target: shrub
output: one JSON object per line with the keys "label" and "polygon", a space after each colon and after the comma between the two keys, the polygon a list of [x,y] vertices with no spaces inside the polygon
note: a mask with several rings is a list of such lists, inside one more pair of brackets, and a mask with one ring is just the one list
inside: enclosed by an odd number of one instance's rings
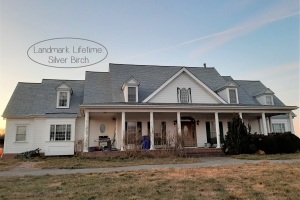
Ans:
{"label": "shrub", "polygon": [[251,135],[251,128],[249,124],[247,128],[242,120],[239,116],[234,116],[231,122],[228,122],[228,131],[225,137],[223,149],[226,154],[232,154],[230,155],[245,153],[253,153],[257,151],[254,141]]}

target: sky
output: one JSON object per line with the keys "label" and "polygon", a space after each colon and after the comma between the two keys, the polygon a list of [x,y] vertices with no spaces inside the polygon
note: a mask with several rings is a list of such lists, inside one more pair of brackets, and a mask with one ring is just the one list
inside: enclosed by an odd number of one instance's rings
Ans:
{"label": "sky", "polygon": [[[286,105],[299,106],[299,0],[228,0],[224,1],[216,0],[191,0],[187,1],[179,0],[100,0],[96,1],[58,0],[47,1],[39,0],[1,0],[0,5],[0,96],[0,113],[2,114],[18,82],[30,82],[39,83],[44,79],[59,79],[84,80],[85,71],[108,71],[108,63],[139,64],[198,67],[202,67],[204,62],[209,67],[215,67],[220,74],[224,76],[228,75],[237,80],[259,80],[273,91]],[[108,52],[106,59],[99,63],[91,66],[74,69],[60,69],[47,67],[34,62],[27,57],[27,51],[30,46],[42,40],[62,37],[72,37],[93,40],[105,46]],[[299,117],[295,117],[294,122],[296,132],[300,136]],[[0,128],[5,128],[5,120],[0,118]],[[293,112],[299,116],[299,109]]]}

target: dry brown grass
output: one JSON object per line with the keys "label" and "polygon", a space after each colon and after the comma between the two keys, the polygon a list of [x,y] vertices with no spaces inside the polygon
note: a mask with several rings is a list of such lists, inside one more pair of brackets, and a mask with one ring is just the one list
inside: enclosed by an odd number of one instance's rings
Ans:
{"label": "dry brown grass", "polygon": [[23,163],[24,162],[34,162],[34,167],[42,169],[71,169],[94,168],[120,167],[126,166],[147,165],[170,164],[180,164],[197,163],[201,162],[199,158],[188,158],[178,157],[156,158],[92,158],[70,157],[49,157],[45,158],[36,158],[28,160],[22,160],[10,158],[5,158],[7,159],[1,158],[0,161],[0,171],[5,171],[10,170]]}
{"label": "dry brown grass", "polygon": [[6,171],[12,169],[21,164],[20,160],[15,159],[1,158],[0,159],[0,171]]}
{"label": "dry brown grass", "polygon": [[296,159],[300,159],[300,152],[296,153],[290,154],[273,154],[267,155],[249,154],[245,154],[235,155],[231,157],[239,159],[256,160],[285,160]]}
{"label": "dry brown grass", "polygon": [[262,162],[259,164],[248,164],[232,166],[199,168],[191,169],[165,169],[145,171],[125,172],[119,172],[99,174],[79,174],[75,175],[45,176],[31,177],[33,176],[21,177],[1,177],[0,186],[0,199],[113,199],[208,199],[298,199],[300,195],[300,163],[282,164],[270,164],[266,162]]}

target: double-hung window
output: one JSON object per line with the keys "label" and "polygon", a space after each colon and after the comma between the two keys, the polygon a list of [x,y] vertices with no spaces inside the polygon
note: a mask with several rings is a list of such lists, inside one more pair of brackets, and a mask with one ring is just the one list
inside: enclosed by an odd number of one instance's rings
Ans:
{"label": "double-hung window", "polygon": [[25,126],[17,126],[16,135],[16,140],[14,141],[18,142],[22,141],[26,141],[26,137],[27,127]]}
{"label": "double-hung window", "polygon": [[51,125],[50,128],[50,141],[70,141],[71,139],[71,125]]}
{"label": "double-hung window", "polygon": [[57,106],[62,107],[67,107],[68,105],[68,92],[59,92],[59,105]]}
{"label": "double-hung window", "polygon": [[229,93],[230,103],[232,104],[236,104],[237,103],[237,99],[236,90],[234,89],[229,89]]}
{"label": "double-hung window", "polygon": [[272,96],[268,95],[267,97],[266,95],[266,105],[273,105]]}
{"label": "double-hung window", "polygon": [[128,87],[128,102],[136,102],[136,87]]}

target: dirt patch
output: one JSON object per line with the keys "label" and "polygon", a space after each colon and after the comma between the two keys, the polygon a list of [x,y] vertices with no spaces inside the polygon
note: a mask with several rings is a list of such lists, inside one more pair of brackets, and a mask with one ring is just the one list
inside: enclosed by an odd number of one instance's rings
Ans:
{"label": "dirt patch", "polygon": [[20,170],[33,170],[40,169],[35,166],[38,164],[43,162],[20,162],[22,163],[11,170],[17,171]]}

